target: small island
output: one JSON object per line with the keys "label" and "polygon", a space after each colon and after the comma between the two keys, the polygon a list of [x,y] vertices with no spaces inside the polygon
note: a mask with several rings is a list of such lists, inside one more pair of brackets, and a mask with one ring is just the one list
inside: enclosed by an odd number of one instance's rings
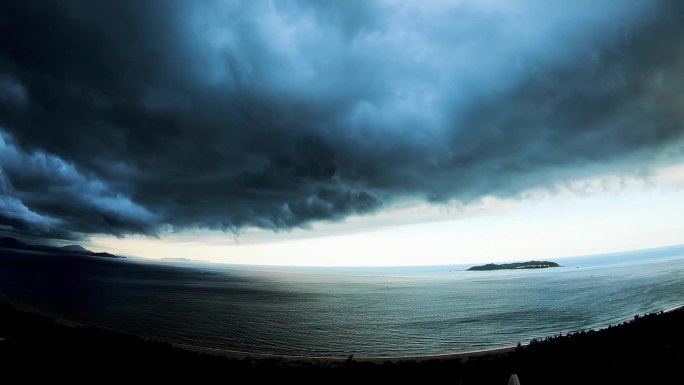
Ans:
{"label": "small island", "polygon": [[545,268],[560,267],[560,265],[554,262],[544,261],[529,261],[527,262],[523,262],[500,264],[495,264],[491,263],[484,265],[470,267],[467,271],[481,271],[504,270],[529,269],[540,269]]}

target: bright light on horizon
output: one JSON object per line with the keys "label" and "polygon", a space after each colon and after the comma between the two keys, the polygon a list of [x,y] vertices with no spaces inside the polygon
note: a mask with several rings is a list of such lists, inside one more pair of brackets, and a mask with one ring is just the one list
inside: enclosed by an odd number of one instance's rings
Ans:
{"label": "bright light on horizon", "polygon": [[93,236],[90,245],[93,249],[152,259],[181,258],[219,263],[263,265],[340,266],[380,266],[439,265],[535,259],[548,259],[668,246],[684,242],[684,164],[663,169],[648,179],[607,178],[578,182],[554,193],[538,191],[517,199],[485,199],[476,204],[449,210],[439,206],[417,206],[390,210],[373,217],[354,217],[342,223],[316,224],[312,230],[299,229],[284,233],[274,233],[263,230],[248,230],[238,236],[217,231],[198,230],[191,232],[165,233],[158,239],[141,236],[130,236],[121,239],[109,236]]}

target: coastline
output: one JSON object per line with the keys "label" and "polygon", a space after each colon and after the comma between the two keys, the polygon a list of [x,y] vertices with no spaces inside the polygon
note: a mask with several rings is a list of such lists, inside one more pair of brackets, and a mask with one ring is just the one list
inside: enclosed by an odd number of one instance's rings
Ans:
{"label": "coastline", "polygon": [[515,351],[518,346],[528,346],[533,341],[540,341],[558,336],[569,335],[585,332],[596,332],[609,329],[614,326],[629,322],[635,317],[641,317],[652,314],[666,314],[680,310],[684,311],[684,304],[679,305],[665,309],[638,314],[598,328],[589,328],[576,330],[565,333],[535,337],[529,341],[520,341],[519,344],[507,345],[479,350],[439,354],[396,356],[358,356],[353,354],[344,356],[319,356],[291,355],[271,353],[250,352],[212,347],[193,345],[155,336],[129,332],[128,331],[80,321],[58,314],[44,310],[15,299],[1,295],[0,301],[24,312],[46,318],[57,324],[72,328],[93,328],[110,331],[136,337],[147,341],[165,343],[177,348],[192,352],[213,355],[233,359],[275,359],[287,362],[334,363],[344,363],[352,356],[354,361],[374,363],[413,361],[417,362],[439,360],[467,360],[471,358],[509,354]]}
{"label": "coastline", "polygon": [[[285,361],[330,362],[345,362],[349,357],[337,356],[315,356],[293,355],[283,355],[268,353],[245,352],[219,348],[205,347],[181,343],[151,337],[139,336],[141,337],[170,343],[174,346],[191,351],[219,355],[232,358],[281,359]],[[353,355],[354,360],[360,362],[370,362],[374,363],[412,361],[448,360],[459,359],[463,360],[471,358],[513,353],[518,345],[505,345],[505,346],[479,350],[451,353],[423,355],[395,356],[380,356],[374,357]],[[667,309],[654,311],[635,315],[641,317],[651,314],[664,314],[684,309],[684,303]],[[560,335],[570,335],[582,332],[595,332],[609,329],[615,325],[610,324],[602,327],[581,329],[568,332]],[[536,340],[544,340],[558,335],[547,335],[533,338]],[[631,321],[634,316],[619,321],[615,324],[620,324]],[[519,346],[528,346],[531,341],[521,342]]]}
{"label": "coastline", "polygon": [[[296,361],[305,362],[345,362],[350,356],[322,356],[288,355],[272,353],[249,352],[227,349],[194,345],[149,335],[134,333],[128,331],[85,322],[69,318],[63,315],[47,311],[15,299],[0,295],[0,301],[10,305],[21,311],[45,317],[58,324],[70,327],[96,328],[138,337],[148,341],[167,343],[174,347],[194,352],[220,356],[228,358],[247,359],[278,359],[292,362]],[[355,361],[372,362],[378,363],[383,362],[398,362],[411,360],[416,361],[455,359],[465,359],[475,357],[507,353],[515,350],[516,344],[488,349],[452,353],[406,356],[380,356],[370,357],[353,355]],[[527,342],[521,344],[526,346]]]}
{"label": "coastline", "polygon": [[267,353],[262,353],[244,352],[218,348],[203,347],[194,345],[179,343],[175,343],[171,341],[155,339],[159,341],[170,343],[172,346],[195,352],[213,354],[231,358],[278,359],[286,361],[327,362],[344,362],[348,360],[350,356],[357,362],[371,362],[375,363],[390,362],[415,361],[466,359],[476,357],[509,353],[515,350],[517,346],[510,346],[481,350],[456,353],[450,353],[430,355],[406,356],[387,356],[371,357],[351,355],[345,357],[341,356],[315,356],[293,355],[283,355]]}
{"label": "coastline", "polygon": [[[193,345],[149,335],[134,333],[128,331],[75,320],[64,316],[40,309],[34,306],[0,295],[0,304],[3,302],[21,311],[46,318],[57,324],[73,328],[94,328],[111,331],[137,337],[148,341],[166,343],[172,346],[192,352],[208,354],[237,359],[275,359],[292,362],[312,362],[341,363],[346,361],[350,356],[320,356],[288,355],[269,353],[249,352],[218,348]],[[452,353],[426,355],[377,357],[353,356],[354,360],[360,362],[371,362],[375,363],[388,362],[440,360],[461,359],[508,353],[515,350],[515,345],[506,346],[480,350]],[[529,342],[520,344],[524,346]]]}
{"label": "coastline", "polygon": [[584,331],[532,340],[529,344],[512,349],[437,356],[403,357],[389,360],[341,359],[246,355],[242,356],[218,354],[210,349],[190,350],[170,343],[97,327],[81,326],[68,326],[62,322],[34,312],[22,311],[5,302],[0,302],[0,360],[3,364],[3,378],[19,379],[21,383],[67,383],[78,384],[107,383],[188,384],[231,383],[272,384],[412,384],[446,379],[453,384],[504,385],[514,372],[524,385],[629,384],[681,384],[681,364],[684,360],[684,307],[671,308],[641,316],[601,330]]}

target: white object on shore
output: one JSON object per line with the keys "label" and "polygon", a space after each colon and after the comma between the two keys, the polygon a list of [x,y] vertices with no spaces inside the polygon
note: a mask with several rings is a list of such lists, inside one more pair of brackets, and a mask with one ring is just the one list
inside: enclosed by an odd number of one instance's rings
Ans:
{"label": "white object on shore", "polygon": [[508,382],[508,385],[520,385],[519,378],[518,380],[517,374],[512,374]]}

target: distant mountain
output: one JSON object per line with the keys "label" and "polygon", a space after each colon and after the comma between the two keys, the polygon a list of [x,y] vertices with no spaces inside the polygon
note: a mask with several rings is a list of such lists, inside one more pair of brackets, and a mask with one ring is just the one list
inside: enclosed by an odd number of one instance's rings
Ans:
{"label": "distant mountain", "polygon": [[207,261],[195,259],[186,258],[182,257],[164,257],[160,259],[161,262],[178,263],[207,263]]}
{"label": "distant mountain", "polygon": [[71,252],[83,253],[87,253],[90,252],[90,251],[79,245],[65,245],[67,246],[63,246],[59,249],[66,251]]}
{"label": "distant mountain", "polygon": [[1,238],[0,239],[0,247],[7,248],[16,248],[21,249],[29,247],[30,246],[14,238],[10,237],[3,237]]}
{"label": "distant mountain", "polygon": [[530,261],[526,262],[513,263],[501,264],[495,264],[491,263],[484,265],[470,267],[467,271],[480,271],[503,270],[530,269],[536,269],[556,267],[560,267],[560,265],[554,262],[544,261]]}
{"label": "distant mountain", "polygon": [[11,237],[0,237],[0,248],[39,251],[47,251],[80,255],[97,257],[112,258],[125,258],[125,257],[103,252],[92,252],[79,245],[69,245],[61,247],[57,247],[44,245],[37,245],[27,244]]}
{"label": "distant mountain", "polygon": [[105,252],[92,252],[88,251],[87,255],[90,255],[98,257],[111,258],[120,258],[122,259],[127,257],[121,256],[120,256]]}

